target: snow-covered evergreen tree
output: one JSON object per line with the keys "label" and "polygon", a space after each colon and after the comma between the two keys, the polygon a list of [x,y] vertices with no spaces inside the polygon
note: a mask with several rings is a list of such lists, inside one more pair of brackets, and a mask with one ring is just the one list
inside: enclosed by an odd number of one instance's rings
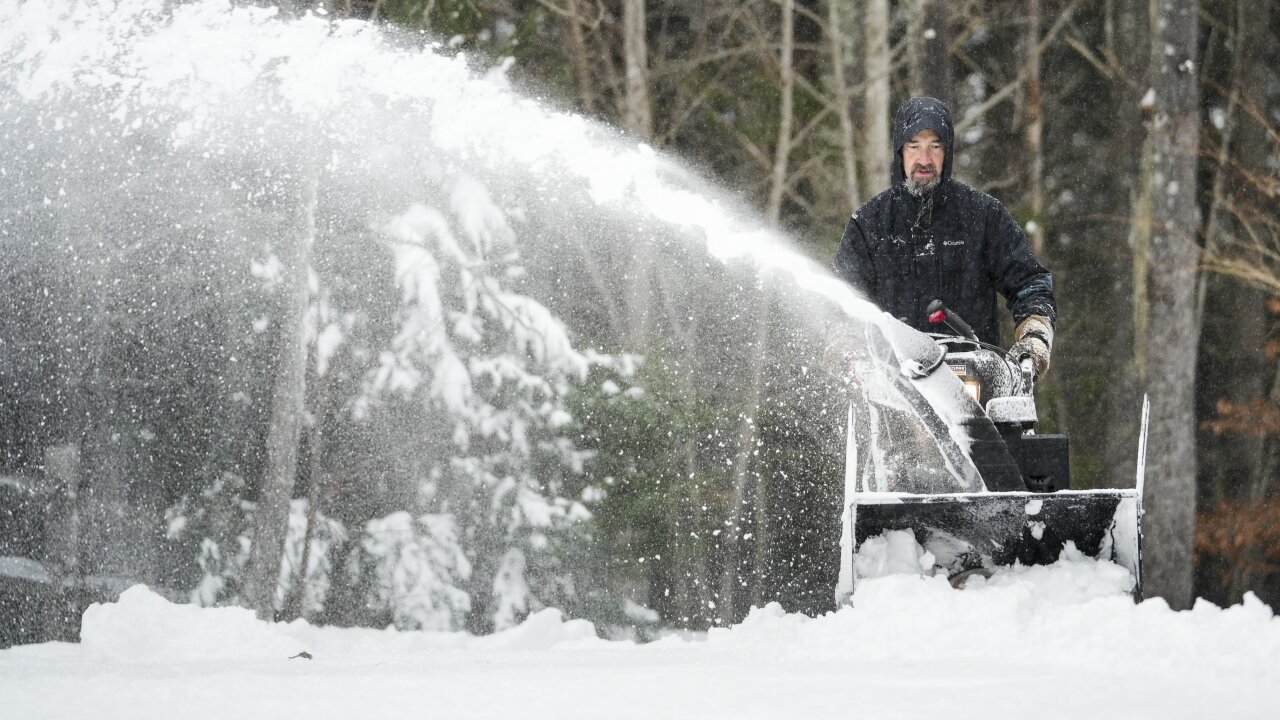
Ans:
{"label": "snow-covered evergreen tree", "polygon": [[[459,630],[471,609],[471,598],[463,588],[470,577],[472,568],[459,541],[456,525],[451,515],[441,513],[427,514],[415,519],[407,512],[400,511],[370,522],[360,545],[371,567],[372,582],[367,592],[367,604],[372,610],[390,613],[397,628],[444,631]],[[361,575],[363,562],[353,568],[358,579]]]}
{"label": "snow-covered evergreen tree", "polygon": [[[224,473],[197,496],[185,496],[166,511],[169,539],[193,543],[200,575],[189,596],[192,603],[206,607],[238,602],[244,569],[248,560],[251,543],[249,527],[256,505],[242,498],[245,482],[237,476]],[[347,532],[341,523],[318,512],[314,513],[315,528],[308,537],[307,528],[309,517],[306,499],[292,500],[279,579],[275,592],[275,607],[279,611],[301,580],[303,596],[300,607],[304,616],[313,616],[323,609],[335,576],[334,559],[338,548],[347,542]],[[306,574],[298,572],[306,555]],[[304,542],[311,545],[304,554]]]}
{"label": "snow-covered evergreen tree", "polygon": [[419,491],[431,510],[457,517],[460,541],[474,569],[465,588],[474,600],[469,627],[480,630],[508,628],[533,610],[573,598],[573,582],[557,559],[556,544],[591,514],[583,503],[583,466],[588,456],[565,434],[570,418],[564,403],[574,384],[583,380],[592,364],[612,362],[610,358],[575,350],[565,327],[543,304],[512,289],[521,276],[515,229],[483,184],[470,176],[450,178],[441,206],[415,203],[385,228],[396,257],[397,281],[403,293],[398,332],[369,383],[369,394],[359,406],[362,412],[376,412],[377,404],[394,395],[415,400],[426,414],[445,418],[451,434],[448,456],[434,459]]}
{"label": "snow-covered evergreen tree", "polygon": [[238,595],[242,571],[248,559],[249,541],[247,535],[248,519],[253,510],[253,504],[243,499],[244,479],[230,473],[223,473],[197,495],[186,495],[166,510],[167,537],[172,541],[193,543],[200,574],[189,596],[192,603],[206,607],[234,601]]}

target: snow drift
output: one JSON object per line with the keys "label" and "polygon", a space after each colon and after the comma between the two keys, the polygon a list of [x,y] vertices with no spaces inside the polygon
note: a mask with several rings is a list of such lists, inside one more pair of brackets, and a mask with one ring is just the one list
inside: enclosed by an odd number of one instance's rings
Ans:
{"label": "snow drift", "polygon": [[192,718],[237,716],[348,717],[388,713],[454,717],[814,717],[818,715],[983,718],[1029,713],[1035,717],[1275,717],[1280,710],[1280,626],[1270,609],[1250,594],[1241,605],[1223,609],[1201,601],[1191,611],[1172,612],[1162,600],[1133,604],[1116,567],[1068,552],[1056,565],[1011,570],[957,591],[941,578],[894,574],[862,583],[853,605],[818,618],[783,613],[776,604],[754,610],[742,624],[695,637],[673,635],[646,645],[599,640],[590,624],[544,609],[513,629],[482,638],[457,633],[321,628],[303,622],[268,624],[239,609],[201,609],[169,603],[142,586],[129,590],[114,604],[93,606],[85,615],[82,645],[48,644],[0,651],[0,686],[7,717]]}

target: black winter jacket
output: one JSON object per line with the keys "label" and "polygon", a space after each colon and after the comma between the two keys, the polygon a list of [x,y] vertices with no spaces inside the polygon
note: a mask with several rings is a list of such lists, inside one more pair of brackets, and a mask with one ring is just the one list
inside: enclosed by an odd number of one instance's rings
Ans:
{"label": "black winter jacket", "polygon": [[[834,262],[834,271],[882,309],[914,328],[927,332],[947,332],[944,327],[928,323],[926,307],[937,298],[965,319],[985,343],[1000,344],[996,292],[1003,296],[1016,324],[1034,313],[1057,323],[1052,275],[1036,260],[1021,229],[998,199],[950,178],[953,161],[953,133],[949,114],[944,104],[931,98],[913,98],[902,105],[895,116],[893,185],[854,212],[845,230]],[[944,142],[945,156],[940,184],[922,198],[911,194],[903,184],[901,147],[923,128],[933,128]]]}

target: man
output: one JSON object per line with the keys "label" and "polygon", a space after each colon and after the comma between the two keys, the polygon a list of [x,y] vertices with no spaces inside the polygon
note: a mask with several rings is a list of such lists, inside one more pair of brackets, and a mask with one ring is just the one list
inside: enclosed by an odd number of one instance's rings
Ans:
{"label": "man", "polygon": [[937,298],[971,325],[982,342],[1000,345],[996,292],[1003,296],[1017,326],[1011,353],[1017,358],[1031,357],[1038,377],[1048,370],[1057,310],[1051,274],[1036,260],[1021,229],[1001,203],[989,195],[951,178],[954,161],[953,124],[945,103],[930,97],[913,97],[899,107],[894,117],[891,186],[853,213],[842,237],[833,270],[884,310],[922,332],[940,332],[944,328],[930,323],[926,307]]}

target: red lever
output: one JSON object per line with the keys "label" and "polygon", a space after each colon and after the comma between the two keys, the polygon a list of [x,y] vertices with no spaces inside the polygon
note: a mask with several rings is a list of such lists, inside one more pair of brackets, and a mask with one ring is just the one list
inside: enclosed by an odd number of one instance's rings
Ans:
{"label": "red lever", "polygon": [[945,312],[942,310],[938,310],[929,315],[929,323],[943,323],[945,320]]}

